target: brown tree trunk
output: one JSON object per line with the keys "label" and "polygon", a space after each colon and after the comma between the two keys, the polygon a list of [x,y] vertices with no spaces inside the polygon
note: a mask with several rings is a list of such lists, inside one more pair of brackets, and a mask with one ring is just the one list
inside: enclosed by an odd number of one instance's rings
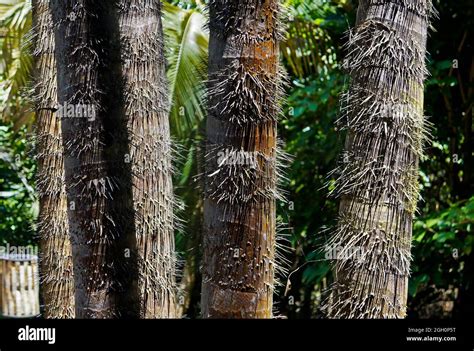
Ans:
{"label": "brown tree trunk", "polygon": [[272,297],[274,284],[276,215],[275,211],[276,191],[276,162],[278,101],[279,93],[278,45],[279,37],[278,26],[279,4],[277,0],[256,0],[234,1],[214,0],[209,3],[210,24],[209,69],[209,95],[205,183],[202,312],[203,318],[272,318]]}
{"label": "brown tree trunk", "polygon": [[330,316],[336,318],[402,318],[406,316],[407,293],[411,254],[412,223],[418,198],[418,166],[424,136],[423,97],[423,83],[426,73],[424,64],[428,23],[432,9],[430,0],[365,0],[360,3],[357,25],[350,38],[345,66],[350,75],[350,87],[343,99],[343,115],[339,123],[348,132],[345,149],[335,187],[335,194],[341,198],[338,225],[329,247],[338,253],[334,269],[335,279]]}
{"label": "brown tree trunk", "polygon": [[145,318],[170,318],[177,317],[176,302],[174,220],[173,215],[174,197],[172,179],[172,154],[170,133],[167,83],[163,45],[163,35],[161,15],[161,5],[159,0],[119,0],[119,12],[120,40],[124,101],[124,112],[129,138],[130,148],[129,161],[131,165],[133,202],[138,270],[139,316]]}
{"label": "brown tree trunk", "polygon": [[74,318],[75,314],[74,295],[74,284],[72,258],[68,227],[67,206],[67,199],[65,185],[63,146],[61,131],[61,122],[55,112],[57,105],[57,92],[55,46],[53,23],[51,15],[49,0],[33,0],[32,4],[33,12],[33,26],[35,38],[35,77],[36,85],[35,89],[36,117],[35,131],[36,135],[36,155],[38,163],[37,176],[37,188],[40,206],[38,224],[38,231],[40,239],[40,246],[42,294],[45,307],[44,314],[45,318]]}

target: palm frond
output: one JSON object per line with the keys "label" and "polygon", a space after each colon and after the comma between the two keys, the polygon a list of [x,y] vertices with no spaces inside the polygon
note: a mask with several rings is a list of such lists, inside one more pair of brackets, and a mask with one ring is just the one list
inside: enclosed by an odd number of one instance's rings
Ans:
{"label": "palm frond", "polygon": [[294,76],[301,79],[305,77],[318,75],[325,68],[336,64],[336,59],[330,36],[323,26],[324,20],[328,14],[335,14],[337,7],[345,6],[346,0],[287,0],[285,4],[288,11],[288,24],[286,40],[281,43],[281,51],[283,58],[290,73]]}
{"label": "palm frond", "polygon": [[32,25],[31,12],[31,0],[0,0],[0,48],[1,52],[0,65],[0,109],[3,120],[13,120],[17,126],[19,121],[24,121],[30,119],[31,113],[25,108],[21,93],[23,89],[27,84],[30,78],[30,74],[32,67],[32,59],[29,45],[30,41],[28,35]]}
{"label": "palm frond", "polygon": [[205,115],[204,100],[205,82],[207,78],[207,66],[208,34],[205,28],[206,20],[203,14],[197,9],[185,10],[168,3],[164,3],[164,31],[166,40],[168,68],[167,72],[170,84],[170,101],[171,105],[170,118],[173,135],[180,139],[189,136],[189,132],[196,128]]}

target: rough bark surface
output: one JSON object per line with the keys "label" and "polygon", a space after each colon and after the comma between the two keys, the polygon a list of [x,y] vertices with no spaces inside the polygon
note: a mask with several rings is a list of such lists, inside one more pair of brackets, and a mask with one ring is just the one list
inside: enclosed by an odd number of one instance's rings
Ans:
{"label": "rough bark surface", "polygon": [[126,248],[133,248],[134,236],[130,171],[125,157],[129,153],[126,127],[123,118],[121,95],[120,54],[118,47],[118,27],[115,1],[81,0],[52,0],[54,22],[57,26],[56,31],[59,103],[63,106],[87,106],[90,110],[87,115],[76,114],[62,119],[62,124],[68,203],[68,214],[74,265],[76,309],[76,316],[80,318],[111,318],[136,315],[137,301],[133,287],[135,273],[133,262],[126,259]]}
{"label": "rough bark surface", "polygon": [[276,188],[277,176],[276,158],[277,152],[277,118],[279,113],[280,77],[278,54],[278,44],[280,37],[278,20],[280,8],[278,0],[211,0],[209,4],[210,23],[209,72],[209,85],[205,184],[202,313],[203,318],[272,318],[272,298],[274,285],[276,218],[275,202],[278,196]]}
{"label": "rough bark surface", "polygon": [[74,295],[74,282],[71,247],[68,228],[67,205],[67,199],[65,185],[63,146],[61,131],[61,122],[55,112],[57,108],[57,90],[54,30],[49,0],[33,0],[33,30],[35,47],[34,51],[35,63],[35,100],[36,120],[35,126],[36,146],[36,156],[38,164],[36,185],[39,196],[39,207],[38,232],[40,239],[41,277],[42,295],[44,303],[44,317],[49,318],[74,318],[75,314]]}
{"label": "rough bark surface", "polygon": [[338,122],[339,128],[347,130],[345,150],[339,167],[336,171],[335,195],[341,199],[338,224],[329,246],[338,249],[339,255],[334,263],[335,282],[328,313],[332,318],[403,318],[406,314],[407,293],[411,254],[412,223],[418,198],[418,165],[426,132],[423,112],[423,83],[426,75],[425,60],[427,31],[430,16],[433,12],[430,0],[365,0],[360,2],[356,29],[349,34],[348,54],[344,65],[350,76],[349,89],[343,97],[342,117]]}
{"label": "rough bark surface", "polygon": [[124,112],[129,139],[130,149],[129,159],[132,173],[132,186],[136,244],[134,252],[137,258],[139,305],[139,316],[143,318],[170,318],[177,317],[176,302],[174,221],[173,212],[174,200],[172,178],[172,153],[168,115],[169,109],[163,45],[163,35],[161,17],[161,5],[159,0],[119,0],[118,4],[119,8],[120,43],[124,101]]}

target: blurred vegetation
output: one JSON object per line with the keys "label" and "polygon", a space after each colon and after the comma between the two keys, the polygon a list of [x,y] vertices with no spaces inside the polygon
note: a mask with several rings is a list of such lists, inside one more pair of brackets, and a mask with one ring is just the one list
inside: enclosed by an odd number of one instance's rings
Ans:
{"label": "blurred vegetation", "polygon": [[38,207],[34,190],[33,180],[35,168],[35,161],[27,154],[29,149],[25,127],[16,132],[13,131],[12,124],[0,124],[0,245],[7,245],[5,244],[27,246],[35,241],[33,224],[38,211]]}
{"label": "blurred vegetation", "polygon": [[[425,99],[426,113],[430,120],[432,139],[426,146],[426,157],[421,161],[420,184],[422,197],[414,227],[413,262],[409,291],[409,316],[415,318],[456,316],[473,309],[474,184],[473,177],[473,94],[474,63],[472,53],[473,6],[471,0],[458,0],[454,2],[434,1],[440,15],[432,22],[435,29],[429,37],[429,68],[431,75],[427,80]],[[292,249],[286,256],[290,262],[290,276],[279,290],[276,300],[278,310],[290,318],[321,318],[319,304],[331,280],[330,267],[317,249],[325,242],[325,229],[333,225],[337,212],[337,203],[327,197],[328,173],[333,169],[345,137],[335,130],[334,122],[339,113],[339,95],[345,84],[345,77],[340,68],[347,29],[354,23],[357,2],[348,0],[286,0],[287,40],[281,44],[282,60],[288,72],[289,82],[280,131],[287,152],[293,156],[284,186],[288,192],[288,202],[279,206],[279,217],[288,224]],[[199,272],[202,206],[199,187],[202,159],[203,122],[205,118],[204,100],[208,39],[204,1],[167,1],[164,8],[164,25],[172,107],[170,118],[179,156],[175,182],[176,190],[183,203],[181,214],[183,222],[177,233],[177,244],[182,260],[182,309],[187,317],[198,317],[201,276]],[[0,244],[27,244],[35,241],[34,224],[37,208],[34,191],[34,160],[31,156],[31,126],[34,119],[27,97],[31,72],[31,59],[28,49],[28,31],[31,25],[29,0],[0,0],[0,110],[2,114],[0,125]]]}

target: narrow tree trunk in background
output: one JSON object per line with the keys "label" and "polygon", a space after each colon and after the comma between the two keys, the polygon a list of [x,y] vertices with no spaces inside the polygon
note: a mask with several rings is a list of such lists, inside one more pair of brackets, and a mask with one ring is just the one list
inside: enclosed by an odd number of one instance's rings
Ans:
{"label": "narrow tree trunk in background", "polygon": [[350,75],[350,87],[343,101],[344,109],[340,123],[348,132],[343,160],[339,170],[339,177],[336,181],[335,192],[341,199],[338,225],[330,247],[337,248],[339,254],[335,266],[335,281],[330,316],[334,318],[403,318],[406,314],[407,295],[413,219],[418,198],[418,166],[424,135],[423,98],[423,83],[426,73],[424,63],[428,22],[432,9],[430,0],[365,0],[360,3],[357,26],[351,35],[345,65]]}
{"label": "narrow tree trunk in background", "polygon": [[57,26],[56,34],[58,69],[58,93],[60,105],[66,108],[88,108],[62,119],[62,131],[65,148],[65,165],[68,200],[68,213],[74,265],[76,308],[76,316],[80,318],[113,318],[123,315],[135,315],[134,311],[122,311],[134,308],[135,297],[129,295],[127,283],[133,283],[135,273],[131,264],[127,265],[125,249],[132,249],[134,238],[131,204],[130,173],[126,170],[127,135],[122,118],[120,95],[120,81],[118,44],[118,25],[115,18],[116,6],[115,1],[83,0],[52,0],[54,22]]}
{"label": "narrow tree trunk in background", "polygon": [[276,200],[276,163],[278,100],[279,92],[278,49],[279,34],[278,29],[279,4],[277,0],[253,0],[237,1],[212,0],[209,4],[210,22],[209,73],[209,111],[207,123],[207,145],[205,182],[202,314],[204,318],[272,318],[272,300],[275,264]]}
{"label": "narrow tree trunk in background", "polygon": [[173,207],[174,201],[171,158],[172,154],[168,114],[169,108],[163,44],[163,35],[161,17],[161,5],[159,0],[119,0],[119,19],[124,101],[124,111],[129,137],[133,192],[133,204],[135,215],[136,250],[138,266],[139,315],[143,318],[170,318],[177,317],[176,312],[175,252]]}
{"label": "narrow tree trunk in background", "polygon": [[57,89],[54,28],[48,0],[33,0],[33,26],[35,38],[35,80],[36,124],[35,128],[36,136],[36,153],[38,162],[37,177],[37,186],[40,206],[38,224],[38,231],[40,239],[40,247],[42,294],[45,307],[44,314],[45,318],[75,318],[73,269],[71,247],[69,236],[67,210],[67,199],[65,185],[63,146],[61,131],[61,122],[55,112],[57,105]]}

